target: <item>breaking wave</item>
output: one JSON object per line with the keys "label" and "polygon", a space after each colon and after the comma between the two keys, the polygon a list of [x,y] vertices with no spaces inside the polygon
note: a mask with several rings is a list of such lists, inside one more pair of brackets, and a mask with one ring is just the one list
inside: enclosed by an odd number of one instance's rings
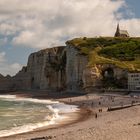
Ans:
{"label": "breaking wave", "polygon": [[68,105],[57,101],[46,100],[42,100],[30,98],[25,98],[17,97],[14,95],[0,95],[0,99],[6,101],[16,101],[20,102],[24,101],[24,103],[29,102],[37,104],[45,104],[48,110],[52,112],[52,115],[44,116],[44,121],[40,120],[40,122],[35,123],[31,123],[25,124],[21,126],[17,126],[16,128],[16,125],[12,128],[9,130],[1,130],[0,133],[0,137],[8,136],[18,134],[27,132],[32,131],[39,128],[45,127],[51,125],[56,124],[63,120],[69,118],[68,113],[75,112],[79,110],[77,106],[72,105]]}

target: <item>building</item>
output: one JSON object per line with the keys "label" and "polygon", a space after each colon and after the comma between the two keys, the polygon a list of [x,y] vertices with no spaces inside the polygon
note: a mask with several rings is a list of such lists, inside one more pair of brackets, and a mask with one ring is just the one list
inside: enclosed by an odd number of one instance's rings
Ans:
{"label": "building", "polygon": [[127,30],[120,30],[119,24],[118,23],[117,27],[114,37],[129,37],[129,32],[128,34]]}
{"label": "building", "polygon": [[131,90],[140,90],[140,73],[128,73],[128,89]]}

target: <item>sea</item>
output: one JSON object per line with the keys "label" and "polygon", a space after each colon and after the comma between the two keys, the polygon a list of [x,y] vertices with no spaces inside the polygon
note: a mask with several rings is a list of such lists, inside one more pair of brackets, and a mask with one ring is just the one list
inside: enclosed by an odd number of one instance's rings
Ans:
{"label": "sea", "polygon": [[56,101],[46,100],[42,100],[29,98],[25,98],[17,97],[14,95],[0,95],[0,137],[8,136],[18,134],[27,132],[32,131],[39,128],[44,127],[51,125],[56,124],[61,121],[68,118],[69,116],[65,114],[68,114],[72,112],[75,112],[79,110],[77,106],[73,105],[69,105]]}

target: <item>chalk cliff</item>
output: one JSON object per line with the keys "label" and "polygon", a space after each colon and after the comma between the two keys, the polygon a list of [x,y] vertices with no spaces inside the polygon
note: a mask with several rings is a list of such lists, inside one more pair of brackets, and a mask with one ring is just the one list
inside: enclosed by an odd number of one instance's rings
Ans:
{"label": "chalk cliff", "polygon": [[[0,90],[11,90],[34,89],[50,89],[60,91],[68,90],[66,91],[84,91],[90,88],[94,89],[99,88],[105,87],[103,88],[110,87],[110,86],[116,88],[116,86],[122,88],[126,88],[127,86],[127,76],[128,70],[124,68],[119,67],[116,65],[112,63],[100,63],[100,61],[97,63],[92,63],[92,67],[90,64],[90,56],[85,53],[87,51],[82,52],[80,47],[68,42],[66,42],[66,46],[55,47],[53,48],[48,48],[31,54],[28,59],[27,66],[24,66],[21,71],[18,72],[15,76],[11,77],[4,77],[0,74]],[[94,58],[95,53],[91,53],[92,55],[92,59],[96,59],[96,57]],[[85,39],[82,40],[85,41]],[[99,57],[98,55],[97,58]],[[109,59],[104,59],[107,60]]]}
{"label": "chalk cliff", "polygon": [[38,52],[33,53],[29,56],[27,66],[25,67],[23,67],[23,69],[13,77],[13,82],[16,88],[19,89],[60,89],[65,88],[66,74],[65,75],[66,69],[66,54],[65,47],[61,46],[62,47],[58,47],[42,50]]}
{"label": "chalk cliff", "polygon": [[51,89],[61,91],[61,90],[74,91],[79,91],[83,90],[83,84],[84,86],[83,79],[83,72],[86,67],[88,63],[88,59],[87,56],[82,56],[79,52],[75,47],[66,45],[68,46],[66,46],[50,48],[36,52],[30,55],[28,61],[27,66],[22,68],[22,70],[17,73],[13,78],[12,76],[12,84],[13,88],[18,89]]}

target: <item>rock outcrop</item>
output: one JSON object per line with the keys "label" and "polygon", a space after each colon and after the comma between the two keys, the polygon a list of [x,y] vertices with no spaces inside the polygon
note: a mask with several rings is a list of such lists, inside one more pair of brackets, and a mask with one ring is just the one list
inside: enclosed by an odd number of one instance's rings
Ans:
{"label": "rock outcrop", "polygon": [[73,46],[71,46],[67,45],[66,49],[67,55],[66,72],[67,82],[66,80],[67,90],[72,91],[79,91],[83,89],[83,72],[86,68],[88,63],[88,59],[87,56],[83,55],[80,54],[78,49],[77,49]]}
{"label": "rock outcrop", "polygon": [[100,88],[104,86],[104,81],[105,83],[108,79],[117,81],[119,83],[123,80],[122,85],[127,86],[127,85],[123,83],[126,83],[127,77],[127,70],[122,69],[110,64],[97,64],[91,67],[89,67],[88,62],[88,56],[80,53],[80,52],[77,47],[67,44],[67,46],[63,46],[45,49],[38,52],[32,53],[29,57],[28,61],[27,66],[23,67],[22,70],[18,72],[15,76],[11,77],[7,77],[0,76],[0,89],[3,90],[11,90],[32,89],[51,89],[61,91],[61,90],[74,91],[82,91],[90,87],[96,88]]}
{"label": "rock outcrop", "polygon": [[29,57],[28,62],[26,67],[22,67],[24,68],[17,74],[12,78],[14,79],[13,82],[14,84],[17,89],[59,89],[65,88],[66,74],[65,75],[66,69],[66,54],[65,47],[61,46],[63,47],[58,47],[42,50],[38,52],[34,53],[32,53]]}
{"label": "rock outcrop", "polygon": [[11,77],[9,76],[4,77],[4,76],[0,74],[0,91],[4,91],[9,90],[7,91],[12,90],[13,90],[13,82]]}

